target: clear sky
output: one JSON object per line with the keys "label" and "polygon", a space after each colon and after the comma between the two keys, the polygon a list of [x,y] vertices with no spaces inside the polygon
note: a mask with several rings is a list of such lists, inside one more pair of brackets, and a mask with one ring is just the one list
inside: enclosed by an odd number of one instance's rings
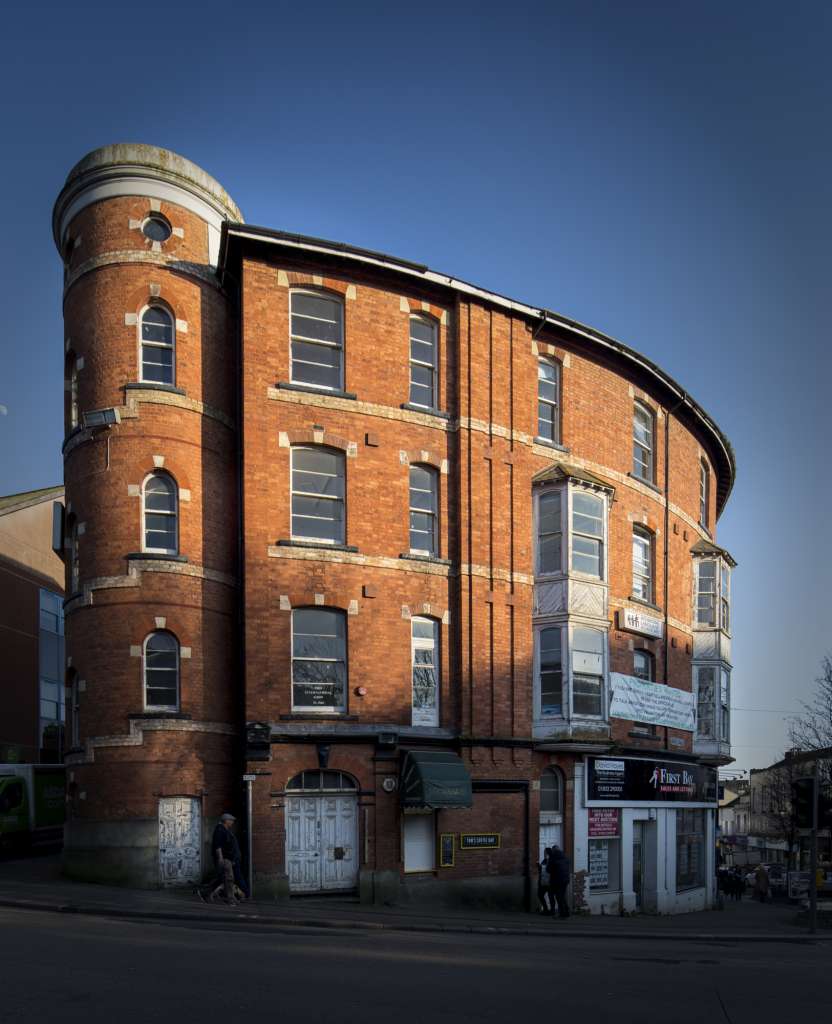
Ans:
{"label": "clear sky", "polygon": [[739,767],[759,766],[783,752],[785,715],[810,693],[822,655],[832,648],[829,605],[830,545],[830,314],[832,7],[828,2],[679,2],[421,3],[194,3],[90,4],[15,4],[4,11],[0,101],[2,120],[0,288],[4,310],[0,341],[0,494],[49,485],[61,479],[62,401],[61,266],[51,240],[50,209],[69,168],[91,148],[113,142],[146,142],[175,150],[205,168],[228,189],[249,222],[384,250],[596,326],[649,356],[669,372],[712,414],[736,447],[739,470],[735,491],[718,526],[718,540],[735,555],[733,706],[772,711],[735,711],[733,737]]}

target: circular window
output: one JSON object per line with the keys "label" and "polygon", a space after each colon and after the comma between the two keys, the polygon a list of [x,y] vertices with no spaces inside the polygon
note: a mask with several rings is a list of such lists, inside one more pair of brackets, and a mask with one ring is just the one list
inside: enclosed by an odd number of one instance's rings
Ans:
{"label": "circular window", "polygon": [[157,242],[164,242],[172,235],[172,228],[166,218],[159,214],[155,214],[146,218],[142,226],[142,231],[145,236],[152,241]]}

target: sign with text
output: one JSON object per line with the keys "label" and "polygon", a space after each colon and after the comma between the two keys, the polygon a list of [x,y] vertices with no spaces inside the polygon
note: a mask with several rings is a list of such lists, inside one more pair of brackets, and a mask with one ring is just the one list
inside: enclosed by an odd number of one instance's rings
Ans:
{"label": "sign with text", "polygon": [[617,718],[663,726],[693,732],[695,728],[694,694],[673,687],[643,680],[622,673],[610,672],[611,699],[610,704],[610,715]]}
{"label": "sign with text", "polygon": [[501,834],[497,833],[491,834],[461,834],[459,838],[459,848],[462,850],[485,849],[496,849],[500,848],[500,842]]}
{"label": "sign with text", "polygon": [[717,769],[701,765],[680,763],[650,758],[627,758],[587,757],[586,762],[586,804],[627,804],[634,805],[681,804],[691,806],[717,806]]}
{"label": "sign with text", "polygon": [[590,808],[588,814],[588,837],[593,838],[617,838],[620,834],[620,810],[616,808]]}
{"label": "sign with text", "polygon": [[633,632],[653,638],[661,639],[663,635],[663,621],[659,618],[631,608],[625,608],[618,611],[618,630]]}

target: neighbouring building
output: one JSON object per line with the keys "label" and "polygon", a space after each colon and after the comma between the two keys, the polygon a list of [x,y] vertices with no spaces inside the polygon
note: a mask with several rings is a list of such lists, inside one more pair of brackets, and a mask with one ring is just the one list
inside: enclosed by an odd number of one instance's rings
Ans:
{"label": "neighbouring building", "polygon": [[575,322],[395,257],[351,246],[248,225],[224,188],[188,160],[148,145],[117,145],[95,150],[71,171],[54,208],[54,236],[65,266],[67,636],[77,747],[66,757],[71,801],[64,861],[68,873],[144,886],[187,883],[205,870],[210,825],[229,806],[242,816],[250,792],[255,890],[276,896],[356,889],[365,901],[451,900],[530,905],[542,846],[560,843],[573,861],[572,900],[578,910],[674,912],[705,907],[713,900],[717,766],[730,762],[731,557],[716,541],[716,525],[736,471],[730,444],[701,406],[658,366],[616,340]]}
{"label": "neighbouring building", "polygon": [[64,730],[64,562],[52,546],[63,514],[64,487],[59,486],[0,497],[0,648],[3,653],[3,683],[0,687],[0,763],[62,762],[66,741]]}

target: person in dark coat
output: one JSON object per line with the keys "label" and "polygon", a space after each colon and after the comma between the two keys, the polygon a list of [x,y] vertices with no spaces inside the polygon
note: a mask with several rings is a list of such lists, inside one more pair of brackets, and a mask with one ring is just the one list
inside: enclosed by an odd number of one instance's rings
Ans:
{"label": "person in dark coat", "polygon": [[[232,830],[235,819],[230,813],[224,813],[215,828],[212,837],[212,858],[216,871],[215,876],[204,885],[197,887],[196,894],[204,901],[214,893],[218,887],[224,887],[226,902],[234,902],[232,883],[236,883],[246,896],[248,896],[248,888],[242,876],[241,865],[241,855],[238,841]],[[231,871],[227,875],[227,865],[231,866]]]}
{"label": "person in dark coat", "polygon": [[551,852],[551,848],[547,847],[544,850],[543,859],[539,865],[539,872],[537,894],[539,904],[538,913],[549,913],[551,908],[549,890],[549,879],[548,862]]}
{"label": "person in dark coat", "polygon": [[553,846],[548,860],[549,886],[552,916],[555,916],[555,908],[557,904],[557,913],[560,918],[568,918],[570,914],[566,898],[566,892],[570,879],[570,861],[558,846]]}

